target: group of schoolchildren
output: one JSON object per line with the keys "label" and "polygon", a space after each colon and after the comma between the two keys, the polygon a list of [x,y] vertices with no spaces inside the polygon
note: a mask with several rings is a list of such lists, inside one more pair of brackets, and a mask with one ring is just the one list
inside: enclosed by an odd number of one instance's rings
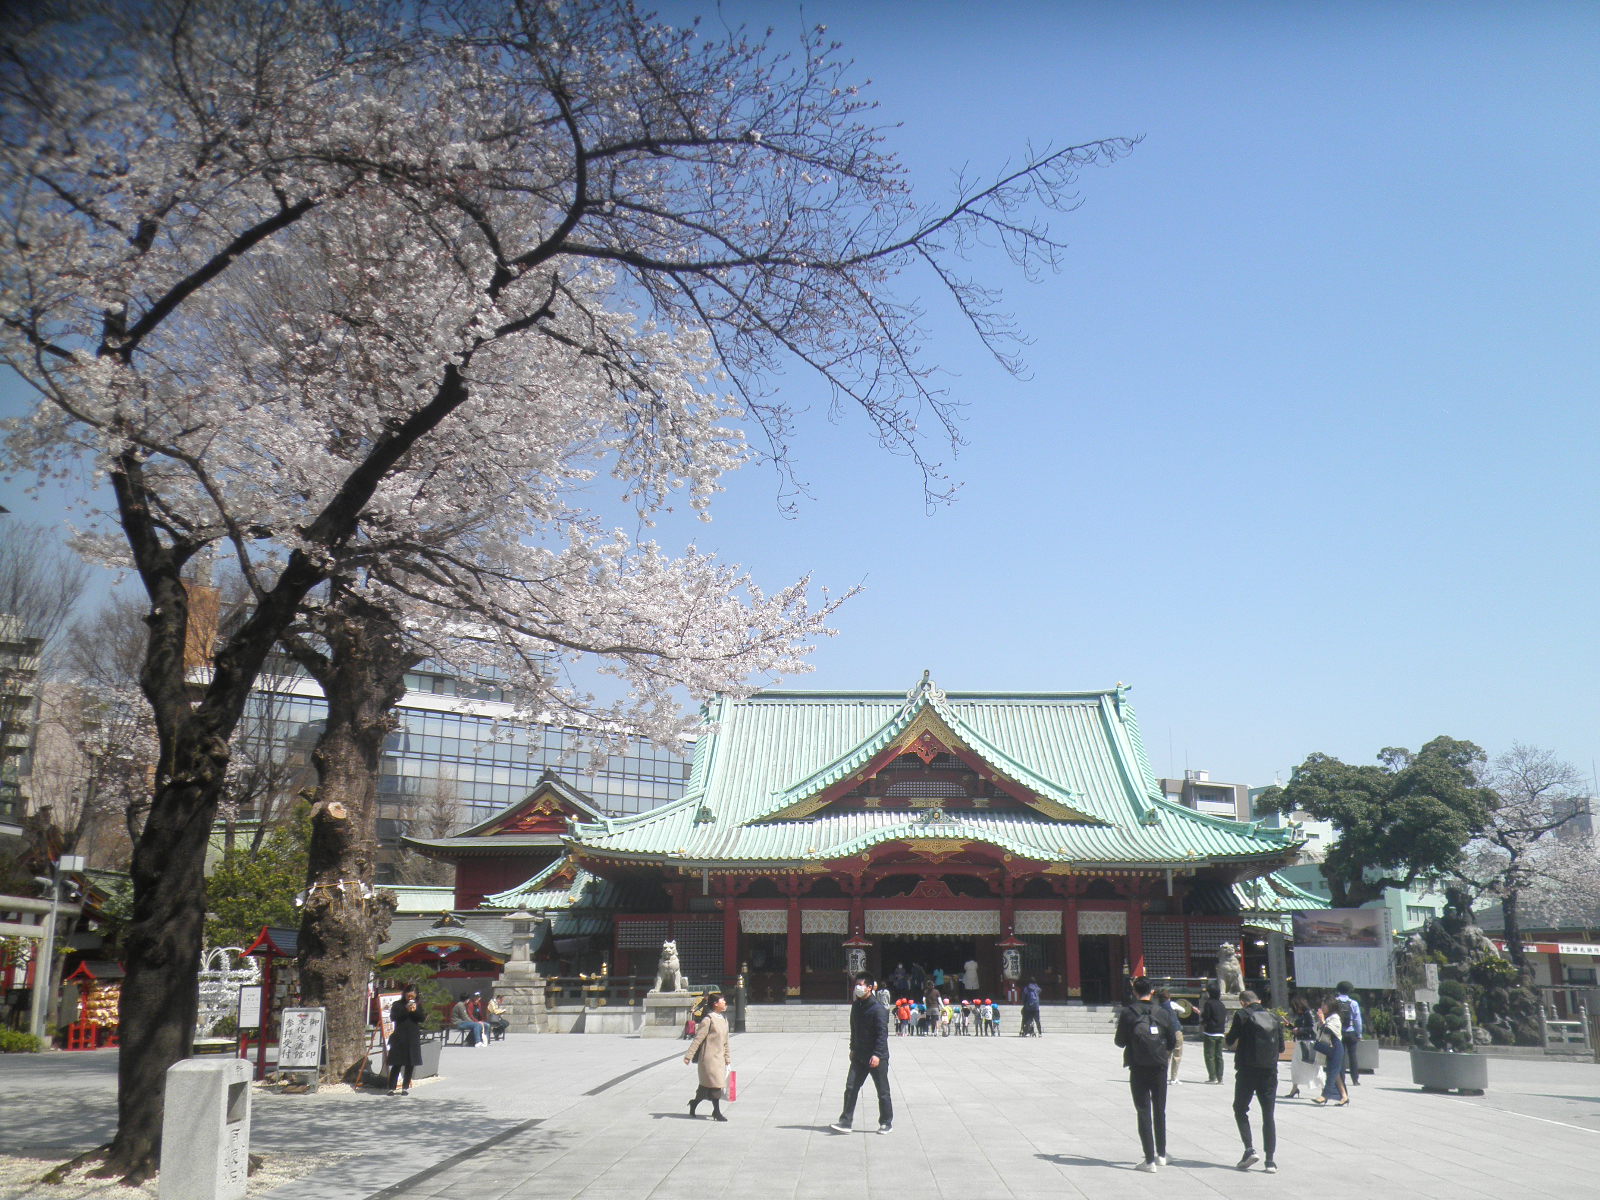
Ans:
{"label": "group of schoolchildren", "polygon": [[915,1001],[903,996],[893,1004],[897,1036],[1000,1036],[1001,1007],[990,998],[962,999],[959,1004],[934,992],[924,1000]]}

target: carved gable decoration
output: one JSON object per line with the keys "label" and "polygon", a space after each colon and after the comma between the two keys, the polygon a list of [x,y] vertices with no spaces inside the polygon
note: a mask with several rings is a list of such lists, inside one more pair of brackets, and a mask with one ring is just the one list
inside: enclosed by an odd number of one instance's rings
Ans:
{"label": "carved gable decoration", "polygon": [[943,879],[929,878],[921,881],[913,888],[910,894],[912,898],[923,899],[955,899],[955,894]]}
{"label": "carved gable decoration", "polygon": [[902,752],[914,754],[922,760],[924,764],[929,764],[940,754],[949,752],[948,747],[929,730],[925,730],[904,747]]}
{"label": "carved gable decoration", "polygon": [[568,816],[577,816],[552,791],[543,791],[532,796],[495,828],[486,832],[486,836],[525,834],[559,834],[566,831]]}
{"label": "carved gable decoration", "polygon": [[[889,745],[849,776],[766,815],[765,820],[806,820],[848,795],[850,804],[869,809],[936,810],[946,808],[998,809],[1028,809],[1050,820],[1097,823],[1092,817],[1043,796],[982,760],[932,705],[922,705]],[[932,771],[932,777],[909,779],[893,765],[911,755]],[[908,699],[908,711],[914,706],[915,697]]]}

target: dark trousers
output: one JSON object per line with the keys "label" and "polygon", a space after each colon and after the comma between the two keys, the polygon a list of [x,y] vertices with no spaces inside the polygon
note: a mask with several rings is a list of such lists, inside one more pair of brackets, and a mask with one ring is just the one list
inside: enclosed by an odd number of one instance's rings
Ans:
{"label": "dark trousers", "polygon": [[1224,1036],[1206,1033],[1203,1037],[1204,1058],[1209,1080],[1222,1081],[1224,1073]]}
{"label": "dark trousers", "polygon": [[1024,1006],[1022,1010],[1022,1035],[1027,1036],[1031,1033],[1037,1035],[1042,1035],[1042,1026],[1040,1021],[1041,1009],[1037,1006]]}
{"label": "dark trousers", "polygon": [[1146,1161],[1166,1154],[1165,1108],[1168,1084],[1166,1064],[1152,1066],[1129,1066],[1130,1089],[1136,1110],[1140,1140]]}
{"label": "dark trousers", "polygon": [[1254,1147],[1248,1113],[1252,1097],[1258,1102],[1262,1120],[1262,1138],[1265,1157],[1270,1162],[1274,1157],[1276,1144],[1275,1123],[1275,1104],[1277,1081],[1277,1069],[1236,1068],[1233,1109],[1243,1145],[1248,1150]]}
{"label": "dark trousers", "polygon": [[868,1077],[872,1078],[877,1093],[880,1125],[889,1125],[894,1117],[889,1078],[889,1065],[887,1059],[880,1059],[878,1067],[871,1067],[865,1062],[852,1059],[847,1077],[840,1123],[846,1125],[851,1123],[859,1091]]}
{"label": "dark trousers", "polygon": [[1343,1032],[1342,1037],[1344,1049],[1344,1069],[1353,1084],[1359,1084],[1356,1066],[1356,1045],[1361,1040],[1359,1036],[1351,1032]]}
{"label": "dark trousers", "polygon": [[405,1090],[410,1090],[414,1068],[414,1064],[409,1062],[402,1064],[396,1063],[389,1068],[389,1088],[391,1092],[396,1091],[403,1077]]}

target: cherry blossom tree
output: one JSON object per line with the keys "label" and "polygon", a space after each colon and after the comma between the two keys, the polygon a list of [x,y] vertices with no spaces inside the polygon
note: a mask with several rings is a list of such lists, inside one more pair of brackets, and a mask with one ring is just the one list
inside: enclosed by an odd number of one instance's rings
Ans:
{"label": "cherry blossom tree", "polygon": [[1600,839],[1591,833],[1583,836],[1552,839],[1543,846],[1538,855],[1538,873],[1529,890],[1527,898],[1534,918],[1545,928],[1584,928],[1600,931]]}
{"label": "cherry blossom tree", "polygon": [[[786,55],[740,33],[720,39],[658,25],[623,2],[300,0],[245,6],[226,0],[64,0],[6,15],[0,28],[0,356],[41,394],[38,409],[8,430],[12,464],[47,474],[68,455],[95,454],[116,497],[115,532],[101,547],[136,571],[150,600],[140,685],[153,710],[159,749],[155,786],[133,857],[116,1134],[102,1169],[137,1183],[155,1168],[165,1067],[187,1054],[195,1017],[204,845],[225,784],[231,739],[267,655],[299,618],[326,605],[408,595],[428,611],[472,595],[508,658],[535,671],[546,649],[603,653],[658,713],[672,692],[724,686],[734,671],[791,671],[819,618],[796,590],[729,603],[727,568],[608,536],[572,512],[572,496],[604,466],[624,499],[647,511],[680,497],[706,506],[721,474],[747,457],[740,426],[780,465],[796,413],[770,386],[775,370],[798,361],[840,406],[857,405],[886,445],[912,455],[935,492],[942,480],[924,424],[950,437],[951,409],[922,353],[921,310],[895,288],[903,271],[926,271],[1008,365],[1015,348],[993,293],[963,276],[961,258],[977,241],[995,241],[1026,269],[1054,262],[1060,251],[1037,214],[1074,205],[1074,171],[1119,157],[1129,142],[1099,142],[1031,155],[933,209],[920,207],[821,30]],[[226,545],[251,589],[250,610],[201,663],[191,652],[185,570],[210,546]],[[260,309],[258,287],[315,279],[304,305]],[[528,537],[489,515],[519,513]]]}
{"label": "cherry blossom tree", "polygon": [[1469,850],[1462,874],[1480,894],[1496,898],[1502,907],[1507,955],[1519,969],[1527,969],[1520,911],[1521,898],[1538,884],[1552,884],[1583,860],[1565,852],[1557,833],[1590,811],[1580,772],[1550,751],[1519,743],[1494,759],[1484,777],[1494,796],[1489,816]]}

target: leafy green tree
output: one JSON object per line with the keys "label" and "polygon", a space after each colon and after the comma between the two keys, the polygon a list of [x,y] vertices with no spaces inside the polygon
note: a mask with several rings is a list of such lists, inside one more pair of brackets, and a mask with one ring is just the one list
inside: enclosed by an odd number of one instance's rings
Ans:
{"label": "leafy green tree", "polygon": [[1259,805],[1268,811],[1301,812],[1331,823],[1339,835],[1320,865],[1336,907],[1357,906],[1380,899],[1386,888],[1404,889],[1454,872],[1461,864],[1464,847],[1483,830],[1498,799],[1492,789],[1480,785],[1479,772],[1487,757],[1476,744],[1438,736],[1414,753],[1394,746],[1381,750],[1377,765],[1353,765],[1316,752],[1295,769],[1288,785],[1264,792]]}
{"label": "leafy green tree", "polygon": [[238,849],[227,851],[206,884],[207,907],[206,940],[210,946],[247,946],[264,925],[298,927],[300,920],[294,897],[305,887],[310,826],[310,807],[302,804],[293,819],[269,835],[256,853]]}

